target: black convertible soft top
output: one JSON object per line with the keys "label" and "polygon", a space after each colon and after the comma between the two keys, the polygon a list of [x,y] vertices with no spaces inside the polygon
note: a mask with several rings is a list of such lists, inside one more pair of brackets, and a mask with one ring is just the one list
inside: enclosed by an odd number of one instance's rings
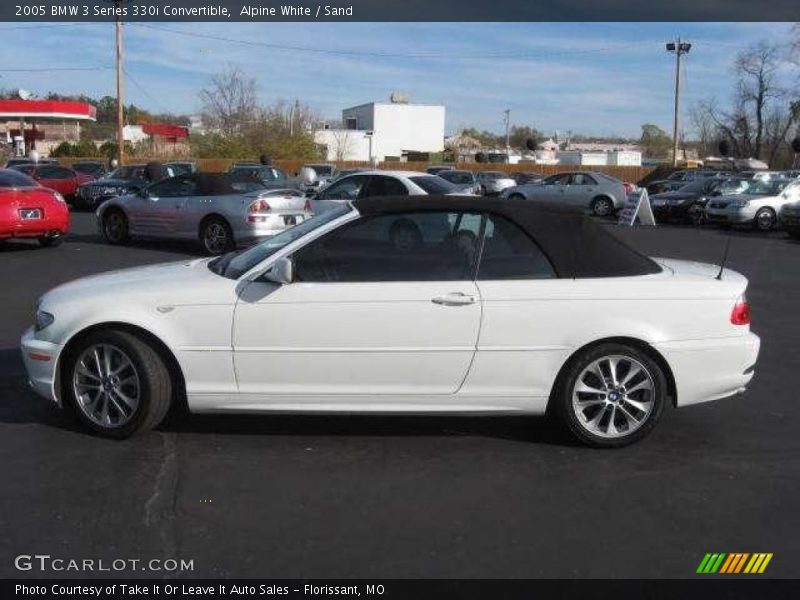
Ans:
{"label": "black convertible soft top", "polygon": [[367,216],[405,212],[450,211],[478,212],[502,216],[516,223],[537,243],[550,260],[559,278],[595,278],[631,276],[658,273],[662,270],[656,263],[621,241],[583,212],[565,208],[537,205],[528,201],[457,196],[422,196],[380,197],[354,200],[353,204],[360,214]]}

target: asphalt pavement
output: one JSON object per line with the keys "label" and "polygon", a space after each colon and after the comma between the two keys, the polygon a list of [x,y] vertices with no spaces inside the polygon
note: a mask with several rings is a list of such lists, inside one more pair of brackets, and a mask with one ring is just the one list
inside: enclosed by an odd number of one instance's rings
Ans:
{"label": "asphalt pavement", "polygon": [[[97,236],[91,214],[73,216],[73,232],[60,248],[40,249],[32,242],[8,243],[0,256],[0,577],[86,576],[82,573],[19,571],[13,566],[16,555],[40,553],[67,559],[172,558],[193,560],[194,569],[181,577],[386,578],[691,577],[706,552],[774,552],[765,576],[800,576],[800,399],[798,395],[800,307],[800,245],[779,234],[733,233],[729,265],[749,277],[754,330],[762,337],[762,355],[747,395],[666,413],[653,434],[643,442],[622,450],[600,451],[577,446],[544,418],[197,416],[173,418],[158,431],[118,443],[91,436],[73,418],[28,391],[18,348],[19,336],[30,322],[36,297],[59,283],[102,271],[199,255],[190,244],[153,243],[111,248]],[[721,230],[662,226],[613,231],[650,255],[720,262],[727,234]],[[123,570],[120,576],[154,575]]]}

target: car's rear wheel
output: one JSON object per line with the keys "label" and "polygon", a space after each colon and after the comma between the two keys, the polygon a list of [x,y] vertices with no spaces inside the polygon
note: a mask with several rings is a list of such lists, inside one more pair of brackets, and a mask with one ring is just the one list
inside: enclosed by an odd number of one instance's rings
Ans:
{"label": "car's rear wheel", "polygon": [[200,242],[206,252],[213,255],[219,255],[228,252],[234,248],[234,242],[232,230],[229,225],[224,219],[217,217],[212,217],[207,219],[201,224],[200,231]]}
{"label": "car's rear wheel", "polygon": [[65,383],[64,396],[75,411],[80,420],[96,433],[106,437],[121,439],[156,427],[165,417],[170,407],[172,384],[169,372],[156,350],[142,339],[124,331],[110,329],[95,332],[87,336],[71,349],[65,360],[62,379]]}
{"label": "car's rear wheel", "polygon": [[523,201],[526,199],[524,195],[517,193],[513,193],[508,196],[508,199],[514,201]]}
{"label": "car's rear wheel", "polygon": [[777,219],[775,212],[771,208],[765,207],[758,210],[754,219],[754,227],[760,231],[770,231],[776,227]]}
{"label": "car's rear wheel", "polygon": [[128,239],[128,222],[124,213],[116,208],[106,210],[102,218],[102,233],[107,242],[115,245],[125,243]]}
{"label": "car's rear wheel", "polygon": [[608,197],[596,197],[592,202],[591,207],[593,214],[599,217],[606,217],[612,214],[614,207],[613,203]]}
{"label": "car's rear wheel", "polygon": [[689,208],[688,213],[688,220],[690,224],[697,226],[702,225],[705,221],[705,214],[702,206],[698,205],[694,205]]}
{"label": "car's rear wheel", "polygon": [[602,344],[589,349],[572,360],[565,373],[561,376],[553,398],[555,412],[572,435],[583,443],[593,446],[611,448],[625,446],[641,439],[650,433],[660,417],[666,402],[667,387],[665,375],[656,361],[636,347],[622,344]]}

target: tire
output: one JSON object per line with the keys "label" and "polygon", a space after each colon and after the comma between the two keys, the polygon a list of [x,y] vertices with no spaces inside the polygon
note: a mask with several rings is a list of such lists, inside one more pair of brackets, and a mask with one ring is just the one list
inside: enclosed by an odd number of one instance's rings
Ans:
{"label": "tire", "polygon": [[593,214],[598,217],[605,217],[609,216],[613,213],[614,207],[613,201],[609,198],[604,196],[601,196],[594,199],[591,204],[591,209]]}
{"label": "tire", "polygon": [[129,240],[128,220],[124,213],[119,208],[111,208],[103,213],[102,222],[102,232],[103,236],[108,243],[114,245],[123,244]]}
{"label": "tire", "polygon": [[[655,426],[661,415],[667,400],[667,379],[659,364],[647,354],[636,347],[624,344],[608,343],[589,348],[570,361],[560,377],[551,400],[554,412],[562,423],[575,439],[587,445],[600,448],[615,448],[629,445],[647,436]],[[610,376],[610,365],[616,360],[616,386]],[[604,376],[602,381],[597,374],[597,367]]]}
{"label": "tire", "polygon": [[526,200],[525,196],[521,194],[517,193],[515,193],[508,196],[508,200],[515,201],[522,201]]}
{"label": "tire", "polygon": [[200,227],[199,238],[200,244],[206,252],[212,255],[218,255],[223,254],[234,249],[235,246],[232,231],[228,223],[220,217],[211,217],[202,222]]}
{"label": "tire", "polygon": [[63,237],[60,235],[56,236],[40,236],[38,239],[38,243],[43,247],[56,247],[60,245],[63,241]]}
{"label": "tire", "polygon": [[777,224],[777,219],[775,211],[767,206],[757,211],[753,221],[753,226],[756,230],[765,232],[773,230]]}
{"label": "tire", "polygon": [[122,439],[147,431],[159,425],[164,419],[171,405],[172,382],[165,364],[153,347],[139,337],[123,331],[108,329],[91,333],[71,349],[65,360],[62,373],[63,397],[81,421],[96,434],[107,438]]}
{"label": "tire", "polygon": [[688,213],[686,218],[688,223],[697,226],[703,225],[705,221],[705,214],[702,207],[694,206],[689,208]]}

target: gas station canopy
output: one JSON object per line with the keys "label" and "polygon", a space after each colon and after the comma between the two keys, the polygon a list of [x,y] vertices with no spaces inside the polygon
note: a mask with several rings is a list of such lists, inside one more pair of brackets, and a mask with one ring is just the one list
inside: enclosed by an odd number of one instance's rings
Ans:
{"label": "gas station canopy", "polygon": [[88,103],[71,101],[33,100],[10,99],[12,100],[0,100],[0,119],[12,119],[35,120],[41,119],[78,120],[96,120],[96,108]]}

